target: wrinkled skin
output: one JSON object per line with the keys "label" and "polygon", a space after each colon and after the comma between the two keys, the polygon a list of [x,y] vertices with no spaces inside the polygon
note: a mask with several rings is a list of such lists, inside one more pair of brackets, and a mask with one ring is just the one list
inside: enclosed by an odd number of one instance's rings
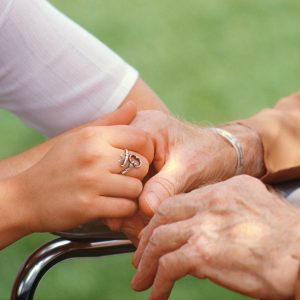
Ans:
{"label": "wrinkled skin", "polygon": [[287,299],[293,296],[298,267],[300,222],[300,209],[291,205],[275,193],[270,191],[259,180],[243,175],[235,177],[223,182],[204,187],[187,194],[178,195],[165,201],[143,232],[142,238],[133,260],[135,265],[138,269],[132,283],[134,290],[143,290],[152,286],[151,300],[163,300],[168,299],[175,281],[189,274],[199,278],[207,278],[228,288],[256,298],[267,299]]}
{"label": "wrinkled skin", "polygon": [[190,191],[204,184],[215,182],[226,179],[234,175],[236,162],[236,156],[234,148],[210,130],[197,127],[177,119],[171,115],[158,111],[140,111],[131,125],[149,133],[153,140],[155,145],[155,153],[153,165],[157,174],[147,181],[140,197],[140,208],[147,216],[152,216],[163,200],[179,193]]}
{"label": "wrinkled skin", "polygon": [[148,174],[143,190],[139,198],[139,205],[140,211],[133,218],[106,220],[106,224],[113,230],[123,232],[137,245],[139,241],[139,235],[151,217],[163,201],[167,198],[176,194],[189,191],[201,185],[222,180],[234,175],[236,160],[236,155],[233,147],[210,130],[197,127],[177,119],[171,115],[160,111],[149,110],[139,112],[131,125],[148,133],[152,139],[155,147],[155,151],[153,163],[151,167],[151,174]]}
{"label": "wrinkled skin", "polygon": [[[122,230],[127,236],[129,228],[131,240],[137,245],[138,243],[138,236],[148,220],[145,216],[152,216],[162,202],[167,198],[183,192],[187,192],[206,184],[212,183],[224,180],[234,175],[236,170],[237,157],[234,148],[223,138],[208,129],[193,125],[178,119],[171,115],[159,111],[149,110],[139,112],[131,125],[139,129],[146,131],[151,137],[155,146],[155,151],[153,163],[150,170],[152,171],[148,176],[141,194],[139,198],[139,205],[140,211],[138,216],[124,220],[115,221],[110,220],[106,221],[109,227],[115,230]],[[255,154],[255,160],[261,161],[258,158],[260,143],[258,136],[246,127],[234,125],[229,128],[241,141],[245,151],[245,159],[249,160],[253,157],[249,150],[253,150]],[[253,161],[245,164],[243,172],[253,175],[263,175],[256,173],[257,169],[253,167]]]}

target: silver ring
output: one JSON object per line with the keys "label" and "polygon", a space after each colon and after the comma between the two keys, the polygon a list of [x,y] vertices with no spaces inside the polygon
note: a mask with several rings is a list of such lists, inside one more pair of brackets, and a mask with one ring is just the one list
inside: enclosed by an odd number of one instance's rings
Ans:
{"label": "silver ring", "polygon": [[120,174],[124,175],[132,168],[138,168],[142,166],[142,161],[140,157],[134,154],[130,154],[128,150],[129,149],[124,149],[124,153],[121,157],[119,161],[120,165],[124,168],[120,173]]}

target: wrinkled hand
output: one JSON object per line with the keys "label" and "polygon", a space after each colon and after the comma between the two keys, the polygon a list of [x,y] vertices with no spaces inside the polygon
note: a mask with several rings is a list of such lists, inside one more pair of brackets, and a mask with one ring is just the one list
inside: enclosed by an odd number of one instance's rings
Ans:
{"label": "wrinkled hand", "polygon": [[233,148],[225,140],[209,130],[192,125],[179,120],[172,116],[159,111],[143,111],[138,113],[137,117],[132,123],[133,126],[144,130],[150,134],[155,144],[155,155],[153,163],[158,174],[152,177],[145,185],[142,193],[140,197],[140,206],[143,212],[151,217],[163,200],[176,194],[189,191],[201,185],[226,179],[234,175],[236,162],[236,154]]}
{"label": "wrinkled hand", "polygon": [[298,262],[294,254],[299,254],[300,209],[291,205],[274,193],[269,191],[259,180],[243,175],[209,186],[194,191],[188,194],[176,196],[165,201],[144,231],[141,241],[134,257],[134,264],[139,267],[137,273],[132,283],[133,288],[137,290],[144,290],[153,285],[151,300],[164,300],[168,298],[175,281],[188,274],[201,278],[207,278],[228,288],[256,298],[271,299],[287,299],[293,295],[298,266]]}

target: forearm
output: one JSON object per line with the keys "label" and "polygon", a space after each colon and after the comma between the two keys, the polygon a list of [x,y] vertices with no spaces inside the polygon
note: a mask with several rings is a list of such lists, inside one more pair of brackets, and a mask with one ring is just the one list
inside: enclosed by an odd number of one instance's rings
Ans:
{"label": "forearm", "polygon": [[[0,180],[7,178],[12,177],[26,170],[32,166],[40,160],[55,144],[61,138],[86,126],[94,124],[92,122],[91,123],[82,125],[82,126],[75,128],[57,136],[48,140],[47,141],[32,148],[24,152],[20,153],[16,155],[0,161]],[[101,119],[99,122],[95,121],[94,123],[101,126]]]}
{"label": "forearm", "polygon": [[22,153],[16,155],[12,157],[0,161],[0,180],[14,176],[28,169],[42,158],[56,142],[59,137],[53,138],[41,144]]}
{"label": "forearm", "polygon": [[29,216],[29,212],[31,208],[27,210],[22,209],[23,197],[20,195],[23,189],[19,184],[20,183],[17,177],[4,180],[0,180],[0,249],[4,248],[17,240],[30,233],[30,229],[28,226],[30,217]]}
{"label": "forearm", "polygon": [[248,119],[238,121],[238,122],[255,130],[259,136],[263,147],[263,153],[266,170],[265,176],[261,177],[265,182],[272,183],[290,180],[300,177],[300,158],[299,154],[300,144],[300,132],[299,128],[300,120],[300,93],[295,93],[279,101],[273,109],[265,109]]}
{"label": "forearm", "polygon": [[159,97],[142,79],[138,79],[136,83],[121,105],[121,106],[128,102],[128,101],[132,101],[136,104],[138,111],[145,110],[158,110],[162,111],[166,113],[170,113],[167,107]]}

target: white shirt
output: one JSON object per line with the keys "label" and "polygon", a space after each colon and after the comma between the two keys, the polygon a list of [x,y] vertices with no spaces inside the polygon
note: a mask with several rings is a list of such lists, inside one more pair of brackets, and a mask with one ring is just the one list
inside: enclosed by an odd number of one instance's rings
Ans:
{"label": "white shirt", "polygon": [[138,73],[111,50],[90,34],[58,11],[45,0],[0,0],[0,107],[9,110],[17,115],[31,127],[49,136],[54,135],[94,119],[105,113],[115,110],[129,93],[138,78]]}

